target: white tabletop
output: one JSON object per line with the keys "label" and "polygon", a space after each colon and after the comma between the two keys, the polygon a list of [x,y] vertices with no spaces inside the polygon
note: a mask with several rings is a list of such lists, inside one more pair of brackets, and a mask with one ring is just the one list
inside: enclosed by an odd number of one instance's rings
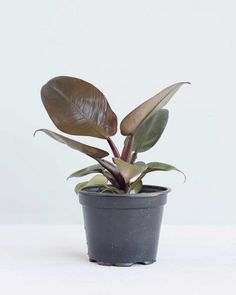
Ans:
{"label": "white tabletop", "polygon": [[236,294],[236,225],[220,226],[199,225],[187,226],[178,225],[172,226],[163,224],[160,240],[157,262],[151,265],[135,265],[127,268],[100,266],[88,261],[85,237],[83,226],[79,225],[0,225],[0,295],[17,294],[41,295],[50,294],[84,295],[91,294],[95,295],[148,294],[194,295],[213,294]]}

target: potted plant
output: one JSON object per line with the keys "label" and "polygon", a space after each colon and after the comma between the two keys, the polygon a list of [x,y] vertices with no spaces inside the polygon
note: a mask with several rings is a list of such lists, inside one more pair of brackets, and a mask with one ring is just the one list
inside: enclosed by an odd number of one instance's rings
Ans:
{"label": "potted plant", "polygon": [[167,199],[169,188],[153,185],[143,185],[143,177],[150,172],[175,170],[183,173],[172,165],[159,162],[145,163],[137,160],[138,154],[146,151],[153,147],[162,135],[168,120],[168,110],[163,108],[182,85],[189,82],[182,82],[174,84],[166,88],[131,111],[120,123],[121,134],[125,137],[124,144],[121,154],[111,138],[117,131],[117,118],[103,93],[91,84],[83,80],[71,77],[61,76],[52,79],[43,86],[41,90],[42,101],[52,121],[59,130],[70,135],[83,136],[89,136],[103,139],[107,141],[113,154],[112,161],[104,160],[110,153],[97,147],[90,146],[47,129],[40,129],[35,132],[42,131],[54,139],[66,145],[83,153],[97,161],[97,164],[84,168],[70,175],[69,178],[75,177],[79,178],[92,173],[97,174],[88,181],[82,182],[76,185],[75,192],[79,194],[79,200],[83,207],[84,220],[87,239],[89,260],[104,265],[130,266],[135,263],[148,264],[155,262],[163,209]]}

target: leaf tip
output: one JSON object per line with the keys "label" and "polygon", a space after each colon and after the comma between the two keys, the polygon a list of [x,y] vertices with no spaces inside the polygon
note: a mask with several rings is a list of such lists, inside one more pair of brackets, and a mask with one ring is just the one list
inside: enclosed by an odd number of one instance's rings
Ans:
{"label": "leaf tip", "polygon": [[33,137],[35,137],[36,133],[40,130],[38,129],[39,130],[35,130],[33,134]]}
{"label": "leaf tip", "polygon": [[44,129],[38,129],[34,131],[33,135],[35,138],[36,133],[43,130]]}
{"label": "leaf tip", "polygon": [[182,183],[186,183],[187,177],[185,173],[180,170],[176,170],[179,172],[183,175],[184,179],[184,182]]}

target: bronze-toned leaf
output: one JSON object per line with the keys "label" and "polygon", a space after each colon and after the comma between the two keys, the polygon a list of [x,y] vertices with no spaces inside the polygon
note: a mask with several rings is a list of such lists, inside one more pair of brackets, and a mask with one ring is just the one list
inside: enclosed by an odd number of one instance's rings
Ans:
{"label": "bronze-toned leaf", "polygon": [[[125,185],[125,181],[122,175],[115,165],[112,163],[104,159],[96,159],[100,165],[101,165],[107,170],[108,170],[115,180],[119,185],[121,188],[125,188],[126,184]],[[113,182],[109,179],[110,180],[112,184],[116,184]]]}
{"label": "bronze-toned leaf", "polygon": [[127,182],[128,184],[129,180],[138,175],[147,169],[147,165],[146,164],[142,162],[138,162],[134,164],[131,164],[126,162],[122,160],[117,158],[113,158],[113,160],[121,174],[125,180],[126,184]]}
{"label": "bronze-toned leaf", "polygon": [[190,83],[188,82],[179,82],[181,83],[176,83],[166,88],[160,92],[137,107],[124,118],[121,123],[120,126],[121,131],[122,135],[134,135],[137,130],[148,116],[151,115],[152,112],[156,112],[167,104],[171,98],[183,84]]}
{"label": "bronze-toned leaf", "polygon": [[115,134],[117,130],[117,117],[116,117],[103,93],[91,84],[83,80],[71,77],[62,76],[60,77],[56,77],[47,82],[41,89],[41,95],[43,103],[50,117],[58,129],[68,134],[90,136],[101,138],[107,138]]}
{"label": "bronze-toned leaf", "polygon": [[108,179],[111,184],[116,187],[119,187],[119,183],[118,182],[115,178],[109,171],[104,169],[104,171],[102,172],[104,176]]}
{"label": "bronze-toned leaf", "polygon": [[83,189],[87,187],[94,186],[106,186],[108,182],[105,176],[101,175],[96,175],[88,181],[77,184],[75,188],[75,192],[77,193],[81,191]]}
{"label": "bronze-toned leaf", "polygon": [[134,145],[133,150],[137,153],[145,152],[155,145],[156,143],[160,138],[165,128],[168,121],[168,117],[169,113],[167,109],[162,109],[149,116],[138,129],[135,135],[134,140]]}
{"label": "bronze-toned leaf", "polygon": [[101,149],[96,148],[76,141],[51,131],[47,129],[40,129],[35,131],[34,135],[39,131],[41,131],[45,133],[52,138],[62,143],[67,145],[73,149],[77,150],[88,155],[89,156],[93,158],[101,158],[105,157],[110,154],[109,153]]}
{"label": "bronze-toned leaf", "polygon": [[89,174],[96,173],[102,173],[105,169],[99,164],[95,164],[79,170],[75,172],[69,176],[68,175],[67,180],[74,177],[81,177],[85,176]]}
{"label": "bronze-toned leaf", "polygon": [[147,170],[144,172],[147,173],[154,171],[169,171],[174,170],[180,172],[184,177],[184,183],[186,180],[186,175],[180,170],[173,166],[169,164],[158,162],[151,162],[147,164]]}

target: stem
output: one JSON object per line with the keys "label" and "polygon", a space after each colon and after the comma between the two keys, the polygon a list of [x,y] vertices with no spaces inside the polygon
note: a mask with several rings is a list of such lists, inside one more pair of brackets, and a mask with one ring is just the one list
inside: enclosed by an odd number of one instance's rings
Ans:
{"label": "stem", "polygon": [[135,151],[132,155],[131,160],[131,164],[133,164],[137,158],[137,154]]}
{"label": "stem", "polygon": [[133,149],[134,141],[134,136],[132,135],[128,135],[130,136],[127,136],[122,152],[121,159],[129,163],[131,162],[131,158]]}
{"label": "stem", "polygon": [[124,189],[122,188],[126,188],[126,184],[124,179],[122,175],[120,173],[116,166],[112,163],[106,160],[98,158],[96,158],[97,162],[105,168],[105,169],[109,171],[119,185],[119,188]]}
{"label": "stem", "polygon": [[130,190],[129,192],[129,185],[127,183],[125,186],[125,193],[129,194]]}
{"label": "stem", "polygon": [[108,144],[109,144],[114,156],[114,157],[119,158],[120,158],[120,154],[115,144],[109,136],[107,139]]}
{"label": "stem", "polygon": [[103,174],[111,183],[114,187],[119,187],[119,184],[112,174],[107,170],[106,169],[103,173]]}
{"label": "stem", "polygon": [[138,178],[131,184],[127,192],[130,193],[130,192],[136,185],[146,174],[145,170],[144,172],[142,172]]}

